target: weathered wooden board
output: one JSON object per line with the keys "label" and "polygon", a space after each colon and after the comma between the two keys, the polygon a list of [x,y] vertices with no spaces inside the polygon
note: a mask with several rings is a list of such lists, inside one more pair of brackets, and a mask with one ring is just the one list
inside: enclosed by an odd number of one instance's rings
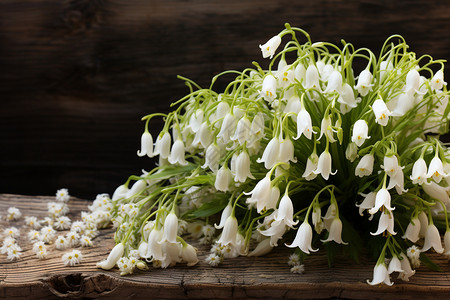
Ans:
{"label": "weathered wooden board", "polygon": [[[59,297],[70,298],[91,298],[104,296],[110,299],[181,299],[188,298],[217,299],[221,298],[264,299],[282,298],[289,299],[320,299],[336,297],[350,299],[414,299],[442,299],[450,294],[450,266],[447,260],[441,256],[431,255],[443,271],[439,273],[420,267],[408,283],[396,279],[393,286],[370,286],[365,281],[372,278],[373,263],[366,258],[362,258],[361,263],[357,264],[345,258],[338,260],[333,268],[328,267],[325,254],[321,251],[307,258],[305,273],[300,275],[290,273],[287,263],[288,250],[282,247],[263,257],[242,257],[227,260],[219,267],[213,268],[203,261],[208,253],[208,246],[199,246],[200,262],[193,268],[180,264],[175,267],[166,269],[151,269],[147,271],[137,271],[132,275],[121,277],[118,270],[106,271],[96,269],[95,264],[106,257],[114,243],[112,238],[113,230],[106,229],[94,240],[95,248],[81,248],[85,261],[77,267],[64,267],[61,261],[62,252],[51,247],[49,258],[45,260],[38,260],[31,251],[31,247],[22,235],[19,242],[24,251],[21,259],[14,262],[7,261],[5,255],[0,255],[0,297],[7,299],[50,299]],[[33,215],[41,217],[46,216],[46,202],[52,201],[53,197],[40,197],[0,194],[0,215],[4,215],[7,208],[13,205],[21,210],[24,215]],[[87,209],[88,201],[72,198],[69,203],[71,210],[69,216],[74,220],[80,217],[80,212]],[[13,225],[20,226],[23,221],[8,222],[3,218],[0,224],[2,228]],[[28,230],[21,227],[21,232],[25,234]]]}
{"label": "weathered wooden board", "polygon": [[[336,43],[343,39],[360,47],[366,47],[377,51],[387,37],[393,34],[402,34],[418,55],[429,54],[436,58],[450,59],[450,5],[448,1],[426,0],[391,1],[318,0],[314,1],[232,0],[225,1],[191,0],[4,0],[0,2],[0,171],[0,192],[21,194],[50,194],[62,187],[68,187],[73,194],[92,199],[98,192],[111,192],[130,175],[152,167],[153,163],[148,159],[138,159],[136,155],[143,126],[139,118],[148,113],[169,110],[169,103],[180,98],[188,91],[183,82],[175,78],[179,73],[207,87],[213,75],[228,69],[243,69],[251,66],[252,60],[267,66],[267,61],[262,59],[258,45],[283,29],[285,21],[307,30],[314,41],[330,41]],[[150,129],[154,135],[161,129],[161,122],[155,118]]]}

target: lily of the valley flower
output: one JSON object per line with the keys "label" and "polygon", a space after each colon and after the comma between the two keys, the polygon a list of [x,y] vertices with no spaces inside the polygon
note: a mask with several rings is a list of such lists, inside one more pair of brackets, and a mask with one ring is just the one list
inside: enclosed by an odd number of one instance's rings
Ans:
{"label": "lily of the valley flower", "polygon": [[361,96],[366,96],[372,89],[373,84],[372,83],[373,76],[371,72],[367,69],[365,69],[359,74],[358,79],[357,85],[355,87],[358,91]]}
{"label": "lily of the valley flower", "polygon": [[330,115],[328,115],[324,117],[321,122],[321,132],[319,138],[320,139],[325,133],[330,143],[336,142],[336,140],[333,135],[332,125],[332,121]]}
{"label": "lily of the valley flower", "polygon": [[342,114],[345,114],[351,110],[351,109],[356,107],[358,102],[360,102],[361,98],[355,98],[354,90],[352,88],[347,82],[343,86],[338,98],[338,102],[342,105],[340,105],[340,110]]}
{"label": "lily of the valley flower", "polygon": [[371,214],[375,214],[378,210],[383,207],[390,211],[396,209],[391,207],[391,196],[389,192],[386,188],[382,188],[377,192],[376,196],[375,203],[374,207],[369,210],[370,215]]}
{"label": "lily of the valley flower", "polygon": [[128,190],[129,190],[127,186],[125,185],[120,185],[120,186],[116,188],[111,199],[114,201],[118,200],[118,199],[126,197]]}
{"label": "lily of the valley flower", "polygon": [[422,185],[422,187],[426,194],[427,194],[431,197],[437,199],[441,201],[445,204],[450,204],[450,200],[449,195],[447,191],[447,188],[443,187],[432,181],[427,184]]}
{"label": "lily of the valley flower", "polygon": [[444,85],[447,85],[447,82],[444,81],[444,76],[443,71],[441,68],[440,70],[436,72],[430,82],[430,84],[431,88],[435,90],[439,90],[443,88]]}
{"label": "lily of the valley flower", "polygon": [[270,103],[274,101],[276,97],[277,81],[275,77],[273,75],[269,74],[264,79],[262,84],[262,88],[261,95],[266,101]]}
{"label": "lily of the valley flower", "polygon": [[273,247],[270,243],[270,239],[268,238],[267,238],[258,243],[258,244],[253,251],[252,251],[247,255],[250,256],[262,256],[267,254],[272,251]]}
{"label": "lily of the valley flower", "polygon": [[315,151],[308,157],[306,167],[304,172],[302,175],[305,179],[309,181],[312,180],[317,177],[317,175],[314,171],[317,169],[319,158],[316,153]]}
{"label": "lily of the valley flower", "polygon": [[388,267],[388,274],[390,274],[394,272],[398,272],[401,273],[405,271],[402,269],[401,262],[398,256],[396,255],[394,255],[390,261]]}
{"label": "lily of the valley flower", "polygon": [[219,224],[219,225],[214,224],[214,225],[216,229],[220,229],[224,227],[226,221],[231,214],[233,209],[231,203],[228,203],[228,204],[224,209],[222,212],[221,217]]}
{"label": "lily of the valley flower", "polygon": [[386,265],[383,263],[379,263],[374,267],[373,276],[373,280],[371,281],[367,280],[367,283],[371,285],[377,285],[383,283],[391,287],[393,283],[390,281],[390,277]]}
{"label": "lily of the valley flower", "polygon": [[165,159],[169,157],[170,153],[171,139],[170,133],[166,132],[162,135],[162,138],[159,134],[158,137],[155,143],[154,155],[160,155],[160,157]]}
{"label": "lily of the valley flower", "polygon": [[217,172],[219,164],[220,156],[220,150],[216,144],[212,142],[208,147],[206,151],[205,158],[205,162],[202,168],[205,169],[209,167],[209,169],[215,173]]}
{"label": "lily of the valley flower", "polygon": [[365,140],[370,138],[370,136],[368,136],[368,126],[365,120],[360,120],[356,121],[353,127],[352,138],[352,142],[353,142],[359,147],[363,144]]}
{"label": "lily of the valley flower", "polygon": [[276,137],[275,137],[270,140],[265,149],[261,158],[257,159],[258,164],[263,162],[266,169],[271,169],[277,162],[279,156],[280,148],[280,140]]}
{"label": "lily of the valley flower", "polygon": [[287,247],[294,248],[299,247],[301,251],[302,251],[307,254],[310,254],[310,251],[316,252],[319,249],[313,249],[311,244],[312,242],[312,228],[310,224],[308,222],[304,221],[300,226],[298,230],[297,231],[296,236],[293,242],[289,245],[286,244]]}
{"label": "lily of the valley flower", "polygon": [[250,120],[246,117],[243,117],[238,121],[235,133],[233,137],[231,137],[232,142],[233,141],[238,141],[239,145],[243,145],[245,142],[249,140],[251,133],[250,128],[251,130],[251,124]]}
{"label": "lily of the valley flower", "polygon": [[[356,204],[357,207],[359,207],[359,213],[362,217],[363,215],[363,211],[366,210],[372,209],[375,205],[376,197],[377,192],[371,192],[368,194],[361,194],[364,198],[363,202],[360,205]],[[371,219],[373,216],[374,215],[371,215]]]}
{"label": "lily of the valley flower", "polygon": [[304,86],[307,89],[312,88],[316,89],[320,89],[319,77],[319,73],[316,67],[312,64],[310,65],[309,65],[306,71],[306,78]]}
{"label": "lily of the valley flower", "polygon": [[381,125],[382,126],[386,126],[389,120],[389,115],[390,117],[391,113],[388,109],[385,103],[382,99],[378,99],[373,103],[372,107],[375,117],[375,122]]}
{"label": "lily of the valley flower", "polygon": [[176,240],[178,228],[178,218],[174,212],[170,212],[167,216],[164,222],[163,232],[163,236],[161,241],[158,242],[161,243],[168,242],[170,243],[174,243],[178,242]]}
{"label": "lily of the valley flower", "polygon": [[429,165],[427,176],[428,178],[432,178],[436,183],[439,183],[441,180],[443,176],[447,176],[447,173],[446,175],[443,168],[443,164],[441,160],[438,156],[435,156],[431,161]]}
{"label": "lily of the valley flower", "polygon": [[403,239],[407,239],[414,243],[416,243],[419,239],[419,235],[421,227],[421,225],[420,221],[418,217],[416,217],[412,219],[408,225],[404,235],[402,237]]}
{"label": "lily of the valley flower", "polygon": [[345,153],[346,159],[347,159],[351,162],[353,162],[358,156],[358,146],[353,142],[352,142],[348,144]]}
{"label": "lily of the valley flower", "polygon": [[250,170],[250,158],[247,152],[243,151],[237,156],[236,161],[235,172],[234,181],[237,182],[245,182],[247,178],[255,179]]}
{"label": "lily of the valley flower", "polygon": [[425,183],[427,178],[427,166],[425,161],[423,158],[419,158],[414,164],[412,170],[412,174],[410,178],[414,184],[418,184],[421,185]]}
{"label": "lily of the valley flower", "polygon": [[342,240],[342,222],[339,217],[335,217],[331,223],[330,227],[329,232],[328,238],[324,240],[321,240],[323,243],[333,241],[339,244],[345,244],[343,245],[349,244]]}
{"label": "lily of the valley flower", "polygon": [[96,266],[105,270],[108,270],[113,268],[119,259],[123,256],[124,250],[124,245],[123,243],[119,243],[112,249],[107,259],[97,263]]}
{"label": "lily of the valley flower", "polygon": [[298,161],[297,160],[294,156],[294,147],[293,143],[290,138],[286,138],[284,139],[280,139],[280,145],[277,163],[280,162],[288,163],[291,162],[295,163]]}
{"label": "lily of the valley flower", "polygon": [[272,194],[272,184],[269,176],[265,176],[264,178],[259,181],[251,192],[243,194],[250,195],[252,196],[245,201],[251,206],[256,206],[258,214],[259,213],[268,206],[270,206],[271,200],[276,196]]}
{"label": "lily of the valley flower", "polygon": [[205,150],[211,143],[213,138],[213,134],[210,129],[210,126],[205,122],[203,122],[200,126],[199,130],[196,133],[193,141],[192,144],[194,147],[203,147]]}
{"label": "lily of the valley flower", "polygon": [[369,233],[372,235],[379,235],[386,231],[392,235],[396,235],[396,233],[394,230],[394,217],[391,211],[387,209],[383,211],[382,210],[380,218],[377,231],[374,233]]}
{"label": "lily of the valley flower", "polygon": [[409,91],[415,92],[419,91],[420,83],[420,76],[419,72],[415,69],[413,67],[408,73],[406,78],[406,82],[405,91],[406,93],[411,92]]}
{"label": "lily of the valley flower", "polygon": [[446,230],[446,231],[444,235],[444,255],[448,257],[450,256],[450,230]]}
{"label": "lily of the valley flower", "polygon": [[434,224],[429,224],[426,231],[425,236],[424,244],[422,250],[421,248],[421,252],[425,252],[432,248],[438,253],[442,253],[444,252],[444,248],[442,246],[441,237],[439,232],[437,228]]}
{"label": "lily of the valley flower", "polygon": [[328,84],[324,92],[327,93],[331,93],[335,92],[339,93],[342,91],[343,81],[341,72],[335,70],[329,75],[328,80]]}
{"label": "lily of the valley flower", "polygon": [[142,157],[146,155],[149,157],[153,157],[153,139],[151,134],[147,131],[146,131],[142,134],[141,139],[141,148],[140,152],[138,149],[137,154],[138,156]]}
{"label": "lily of the valley flower", "polygon": [[293,207],[292,201],[287,193],[285,193],[283,197],[281,199],[278,208],[277,214],[274,219],[276,220],[274,221],[280,221],[284,222],[285,225],[291,228],[292,228],[299,222],[297,221],[293,221],[294,208]]}
{"label": "lily of the valley flower", "polygon": [[293,138],[296,140],[300,138],[302,134],[309,139],[311,139],[312,133],[316,133],[313,130],[311,117],[309,113],[306,109],[302,108],[298,114],[297,117],[297,137]]}
{"label": "lily of the valley flower", "polygon": [[181,257],[183,261],[187,263],[187,266],[192,266],[198,263],[197,250],[196,248],[189,244],[184,244],[181,250]]}
{"label": "lily of the valley flower", "polygon": [[361,177],[368,176],[372,174],[374,162],[374,158],[373,154],[370,153],[363,156],[358,163],[358,164],[355,169],[355,175],[359,177]]}
{"label": "lily of the valley flower", "polygon": [[183,166],[187,165],[188,163],[185,159],[185,146],[182,140],[181,139],[177,139],[173,145],[171,151],[171,152],[168,158],[169,163],[173,165],[175,164],[179,164]]}
{"label": "lily of the valley flower", "polygon": [[281,42],[281,38],[278,34],[270,39],[264,44],[259,46],[262,52],[263,58],[267,58],[268,56],[271,60]]}
{"label": "lily of the valley flower", "polygon": [[235,116],[229,112],[228,112],[223,119],[220,131],[217,136],[217,138],[224,142],[225,144],[229,142],[232,135],[235,131],[235,129],[237,125]]}
{"label": "lily of the valley flower", "polygon": [[320,156],[319,156],[317,168],[313,173],[317,175],[320,174],[327,181],[329,177],[331,173],[331,175],[335,175],[338,171],[336,169],[333,173],[332,170],[332,158],[330,153],[326,150],[322,152]]}
{"label": "lily of the valley flower", "polygon": [[223,229],[222,233],[219,240],[218,241],[219,244],[223,246],[229,245],[234,246],[236,245],[238,230],[238,222],[234,215],[230,215],[226,220]]}
{"label": "lily of the valley flower", "polygon": [[410,277],[415,274],[415,270],[412,270],[410,262],[407,256],[403,253],[400,254],[401,264],[401,268],[403,271],[404,272],[400,272],[398,278],[402,279],[404,281],[409,281],[409,277]]}
{"label": "lily of the valley flower", "polygon": [[214,185],[217,190],[224,192],[228,191],[232,178],[232,174],[230,170],[224,164],[218,171],[216,175],[215,183]]}
{"label": "lily of the valley flower", "polygon": [[391,155],[393,156],[384,156],[384,164],[381,166],[390,177],[394,177],[397,173],[403,169],[404,168],[399,165],[398,159],[396,155]]}
{"label": "lily of the valley flower", "polygon": [[141,192],[147,187],[147,183],[145,180],[141,179],[141,180],[136,181],[132,186],[127,192],[126,194],[126,198],[129,198]]}

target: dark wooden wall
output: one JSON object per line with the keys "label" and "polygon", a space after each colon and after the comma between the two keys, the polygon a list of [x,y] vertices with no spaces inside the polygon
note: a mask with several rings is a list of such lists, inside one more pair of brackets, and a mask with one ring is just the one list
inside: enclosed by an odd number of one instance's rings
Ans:
{"label": "dark wooden wall", "polygon": [[[41,194],[52,195],[58,188],[67,187],[74,196],[92,198],[99,192],[111,192],[131,174],[138,174],[142,168],[151,170],[153,163],[149,158],[138,158],[135,153],[140,146],[140,136],[143,129],[142,116],[151,112],[168,111],[169,103],[185,95],[187,88],[176,77],[179,73],[206,87],[213,75],[228,69],[241,69],[251,66],[252,60],[264,64],[258,45],[283,29],[284,22],[307,30],[314,41],[326,40],[336,43],[343,39],[360,47],[365,46],[377,51],[388,36],[398,33],[404,35],[411,47],[418,55],[427,53],[436,58],[450,59],[450,1],[374,1],[318,0],[314,1],[234,0],[221,1],[201,0],[1,0],[0,8],[0,193]],[[155,119],[151,126],[154,134],[159,132],[161,123]]]}

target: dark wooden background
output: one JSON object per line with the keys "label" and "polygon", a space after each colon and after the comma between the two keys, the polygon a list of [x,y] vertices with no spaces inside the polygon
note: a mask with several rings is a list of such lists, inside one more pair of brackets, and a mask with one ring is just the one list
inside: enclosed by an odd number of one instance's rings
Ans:
{"label": "dark wooden background", "polygon": [[[183,82],[176,79],[178,74],[189,78],[206,87],[213,75],[228,69],[243,69],[250,66],[252,61],[258,61],[264,66],[267,62],[262,59],[258,45],[282,30],[285,22],[307,30],[314,41],[325,40],[338,43],[342,38],[358,47],[365,46],[377,51],[387,37],[396,33],[404,35],[412,50],[419,55],[427,53],[436,58],[450,59],[450,1],[374,1],[318,0],[314,1],[234,0],[221,1],[167,0],[0,0],[0,192],[36,195],[53,195],[59,187],[67,187],[72,195],[92,199],[99,192],[111,192],[131,174],[139,174],[141,169],[151,169],[154,162],[149,159],[136,157],[144,124],[139,120],[144,114],[169,110],[169,103],[185,95],[187,90]],[[161,128],[161,121],[152,121],[152,132],[155,136]]]}

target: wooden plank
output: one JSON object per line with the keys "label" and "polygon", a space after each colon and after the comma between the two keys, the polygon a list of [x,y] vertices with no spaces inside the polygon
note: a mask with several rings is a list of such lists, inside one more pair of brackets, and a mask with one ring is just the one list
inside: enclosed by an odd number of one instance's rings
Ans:
{"label": "wooden plank", "polygon": [[[419,55],[429,54],[436,58],[450,59],[449,2],[433,0],[395,1],[372,1],[323,0],[309,1],[237,0],[219,1],[197,0],[109,0],[5,0],[0,2],[0,87],[1,102],[0,117],[0,157],[7,158],[0,160],[0,191],[21,194],[51,194],[57,187],[69,187],[76,196],[93,198],[99,192],[111,192],[130,175],[140,173],[141,168],[151,168],[154,164],[148,159],[138,159],[136,155],[143,127],[140,118],[147,113],[169,111],[169,103],[185,95],[187,90],[182,81],[175,79],[178,74],[191,78],[202,86],[208,86],[212,76],[229,69],[243,70],[256,60],[266,67],[268,62],[262,59],[258,45],[283,29],[285,21],[307,30],[314,41],[328,41],[336,43],[343,39],[360,47],[366,47],[377,51],[388,36],[398,33],[404,35],[412,50]],[[150,129],[154,135],[161,129],[161,122],[155,118]],[[218,82],[218,91],[223,87],[223,82]]]}
{"label": "wooden plank", "polygon": [[[249,299],[271,299],[275,298],[296,299],[319,299],[336,297],[350,299],[374,299],[395,297],[399,299],[421,298],[426,299],[446,297],[450,291],[450,265],[445,257],[437,255],[430,255],[444,271],[434,273],[422,265],[408,283],[395,279],[393,286],[371,286],[366,283],[367,278],[371,280],[374,263],[364,256],[358,265],[344,257],[337,260],[334,267],[329,268],[323,249],[306,260],[306,272],[300,275],[290,273],[286,260],[291,251],[282,246],[264,257],[241,257],[226,260],[220,267],[212,268],[204,260],[209,250],[207,246],[198,245],[200,262],[195,267],[188,267],[182,264],[166,269],[152,269],[145,271],[137,271],[132,275],[121,277],[117,269],[109,271],[100,270],[95,267],[95,263],[106,257],[113,245],[113,229],[101,230],[101,234],[94,240],[95,248],[80,248],[85,259],[81,265],[73,267],[64,267],[61,261],[62,252],[50,246],[49,259],[39,261],[32,252],[31,247],[25,240],[26,228],[22,227],[19,242],[24,251],[21,259],[14,262],[7,261],[5,255],[0,255],[0,297],[7,299],[51,299],[59,297],[73,298],[106,296],[110,299],[128,298],[139,299],[157,298],[162,299],[183,299],[187,298],[210,299],[236,298]],[[3,216],[8,207],[14,206],[20,209],[24,216],[31,215],[42,217],[46,216],[46,203],[53,200],[53,197],[0,194],[0,211]],[[70,212],[69,216],[74,220],[80,217],[80,212],[87,209],[88,201],[74,198],[69,201]],[[19,226],[23,225],[23,220],[8,222],[4,218],[0,221],[1,229],[12,225]]]}

